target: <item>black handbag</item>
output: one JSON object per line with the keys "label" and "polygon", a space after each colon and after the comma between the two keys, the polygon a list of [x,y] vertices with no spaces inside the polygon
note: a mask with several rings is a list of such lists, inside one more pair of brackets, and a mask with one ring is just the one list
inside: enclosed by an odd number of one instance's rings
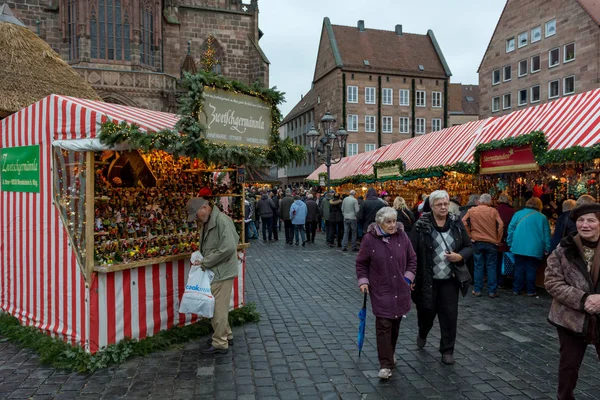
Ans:
{"label": "black handbag", "polygon": [[[462,264],[452,263],[454,271],[454,275],[460,286],[461,292],[464,298],[467,294],[472,281],[472,278],[467,267],[463,259]],[[444,238],[443,234],[439,233],[446,248],[447,254],[452,252]]]}

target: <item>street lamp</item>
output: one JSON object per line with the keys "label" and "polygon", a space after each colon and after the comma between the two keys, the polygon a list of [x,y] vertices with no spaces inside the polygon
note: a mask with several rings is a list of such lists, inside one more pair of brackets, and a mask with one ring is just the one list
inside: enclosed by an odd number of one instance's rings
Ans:
{"label": "street lamp", "polygon": [[[323,136],[319,139],[320,133],[314,126],[308,131],[306,135],[310,145],[315,162],[325,163],[327,170],[327,190],[330,190],[330,165],[339,163],[345,154],[345,150],[348,133],[341,124],[338,129],[334,134],[334,125],[336,121],[328,110],[320,121],[323,128]],[[337,150],[334,155],[336,148]]]}

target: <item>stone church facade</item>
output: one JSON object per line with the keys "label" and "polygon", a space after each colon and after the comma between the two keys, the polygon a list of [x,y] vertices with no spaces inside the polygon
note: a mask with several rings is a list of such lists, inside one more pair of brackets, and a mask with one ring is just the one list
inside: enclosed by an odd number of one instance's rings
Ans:
{"label": "stone church facade", "polygon": [[154,110],[172,112],[177,110],[177,95],[184,66],[186,70],[200,69],[199,61],[207,45],[207,39],[211,36],[216,60],[213,71],[233,79],[250,84],[258,81],[267,87],[269,83],[269,62],[258,44],[262,34],[258,26],[258,0],[243,1],[239,0],[7,0],[8,5],[22,22],[43,39],[77,71],[82,75],[105,101]]}

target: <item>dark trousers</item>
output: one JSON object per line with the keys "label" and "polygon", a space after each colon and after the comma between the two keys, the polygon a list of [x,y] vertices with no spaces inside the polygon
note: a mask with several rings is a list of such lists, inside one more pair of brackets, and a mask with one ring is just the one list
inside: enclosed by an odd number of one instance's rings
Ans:
{"label": "dark trousers", "polygon": [[291,220],[284,220],[284,233],[285,231],[286,244],[292,244],[293,242],[293,235],[294,229]]}
{"label": "dark trousers", "polygon": [[[577,383],[579,370],[581,365],[588,345],[582,336],[577,336],[573,333],[563,328],[557,328],[560,346],[560,356],[558,376],[558,387],[557,400],[575,400],[574,393],[573,393]],[[595,345],[597,354],[600,355],[600,344]]]}
{"label": "dark trousers", "polygon": [[385,368],[390,369],[394,368],[393,358],[399,333],[401,318],[395,319],[391,319],[379,317],[376,317],[376,334],[378,357],[381,369]]}
{"label": "dark trousers", "polygon": [[344,230],[344,226],[343,221],[337,222],[327,221],[327,242],[332,245],[337,237],[338,246],[342,247],[341,246]]}
{"label": "dark trousers", "polygon": [[537,269],[541,262],[539,259],[533,257],[518,255],[515,254],[515,266],[513,286],[513,292],[518,293],[525,287],[528,294],[532,295],[536,293],[536,281]]}
{"label": "dark trousers", "polygon": [[306,223],[307,241],[312,242],[314,242],[316,232],[317,228],[317,222],[315,221],[307,221]]}
{"label": "dark trousers", "polygon": [[503,252],[499,251],[498,250],[497,257],[497,266],[496,271],[497,275],[497,286],[500,287],[504,287],[504,280],[505,276],[502,274]]}
{"label": "dark trousers", "polygon": [[433,326],[436,315],[438,316],[441,334],[441,337],[439,350],[442,355],[447,354],[453,355],[457,329],[458,305],[459,285],[455,279],[439,280],[434,279],[432,289],[434,292],[434,309],[425,309],[417,303],[417,311],[419,334],[421,338],[426,339],[428,334]]}
{"label": "dark trousers", "polygon": [[278,240],[278,224],[279,218],[275,215],[274,214],[272,221],[272,228],[273,238],[274,240]]}
{"label": "dark trousers", "polygon": [[272,221],[273,217],[261,217],[262,221],[262,232],[263,240],[266,241],[267,239],[267,230],[268,232],[268,240],[272,240]]}

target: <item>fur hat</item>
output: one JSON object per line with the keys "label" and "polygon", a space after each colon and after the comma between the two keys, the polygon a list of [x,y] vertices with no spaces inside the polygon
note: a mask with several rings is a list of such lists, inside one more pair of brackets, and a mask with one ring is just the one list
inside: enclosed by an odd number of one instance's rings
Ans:
{"label": "fur hat", "polygon": [[600,204],[596,203],[593,203],[589,204],[585,204],[578,206],[571,210],[570,217],[573,221],[576,221],[580,216],[591,213],[600,213]]}

